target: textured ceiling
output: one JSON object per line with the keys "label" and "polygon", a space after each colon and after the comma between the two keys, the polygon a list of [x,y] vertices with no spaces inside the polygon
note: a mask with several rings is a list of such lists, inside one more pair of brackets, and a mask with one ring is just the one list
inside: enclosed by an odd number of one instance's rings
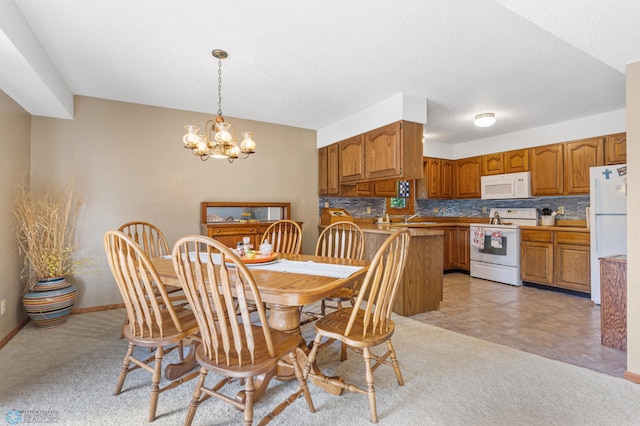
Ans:
{"label": "textured ceiling", "polygon": [[[640,6],[638,1],[538,0],[441,0],[405,1],[371,0],[262,1],[162,0],[0,0],[0,87],[32,114],[68,118],[73,115],[71,94],[215,114],[217,110],[217,63],[210,53],[215,47],[228,51],[230,57],[223,62],[223,111],[225,115],[317,130],[401,92],[428,99],[428,121],[424,132],[430,141],[454,144],[625,108],[625,64],[640,60]],[[495,112],[499,122],[487,129],[472,126],[473,115],[489,111]]]}

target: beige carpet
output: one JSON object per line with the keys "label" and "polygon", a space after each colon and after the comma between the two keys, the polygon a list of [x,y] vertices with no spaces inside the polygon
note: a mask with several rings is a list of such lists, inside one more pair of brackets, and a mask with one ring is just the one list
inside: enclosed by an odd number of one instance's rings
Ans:
{"label": "beige carpet", "polygon": [[[390,425],[627,425],[640,424],[640,386],[628,381],[444,330],[402,317],[396,317],[397,331],[394,339],[405,380],[405,387],[398,386],[391,368],[381,367],[376,373],[379,423]],[[14,410],[22,411],[23,420],[55,421],[63,425],[145,425],[147,417],[150,375],[141,371],[130,374],[125,384],[125,391],[119,396],[112,395],[126,343],[118,339],[124,313],[120,310],[72,316],[62,328],[44,331],[29,325],[0,351],[0,414],[3,419]],[[328,425],[369,425],[367,398],[362,395],[349,393],[339,397],[329,395],[310,384],[317,412],[311,415],[303,400],[298,400],[271,424]],[[178,425],[183,423],[194,382],[160,395],[156,425]],[[363,369],[361,358],[353,353],[345,363],[340,363],[336,346],[321,356],[320,365],[328,374],[343,376],[362,383]],[[207,401],[198,410],[194,424],[241,424],[242,413],[218,401]],[[256,418],[268,412],[290,392],[292,383],[275,381],[256,407]],[[303,331],[308,338],[313,335],[312,326]]]}

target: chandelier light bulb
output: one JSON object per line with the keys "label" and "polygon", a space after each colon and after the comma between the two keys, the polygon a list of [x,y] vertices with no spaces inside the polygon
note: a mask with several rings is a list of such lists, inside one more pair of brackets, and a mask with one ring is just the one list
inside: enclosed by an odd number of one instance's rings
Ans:
{"label": "chandelier light bulb", "polygon": [[254,153],[256,147],[256,143],[253,139],[253,135],[255,135],[251,132],[242,132],[243,140],[240,145],[243,152],[248,153]]}

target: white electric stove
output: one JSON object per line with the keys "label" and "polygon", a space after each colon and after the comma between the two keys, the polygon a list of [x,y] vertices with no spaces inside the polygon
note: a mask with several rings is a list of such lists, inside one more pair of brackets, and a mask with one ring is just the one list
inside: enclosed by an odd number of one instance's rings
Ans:
{"label": "white electric stove", "polygon": [[520,274],[520,226],[538,226],[538,214],[536,208],[492,208],[488,217],[498,223],[470,224],[470,276],[513,285],[522,285]]}

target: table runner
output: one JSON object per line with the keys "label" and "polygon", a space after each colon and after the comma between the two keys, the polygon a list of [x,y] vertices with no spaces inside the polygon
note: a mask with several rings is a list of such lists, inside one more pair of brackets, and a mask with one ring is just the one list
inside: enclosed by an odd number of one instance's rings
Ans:
{"label": "table runner", "polygon": [[[309,261],[294,261],[286,259],[279,259],[278,261],[266,264],[254,264],[246,265],[252,270],[265,270],[277,272],[292,273],[340,278],[344,279],[363,268],[364,267],[358,266],[342,265]],[[220,254],[213,254],[214,264],[220,264],[221,260]],[[208,258],[205,253],[200,253],[200,257],[203,262],[206,262]],[[191,257],[195,256],[195,252],[189,252]],[[164,256],[164,258],[171,258],[171,256]]]}

